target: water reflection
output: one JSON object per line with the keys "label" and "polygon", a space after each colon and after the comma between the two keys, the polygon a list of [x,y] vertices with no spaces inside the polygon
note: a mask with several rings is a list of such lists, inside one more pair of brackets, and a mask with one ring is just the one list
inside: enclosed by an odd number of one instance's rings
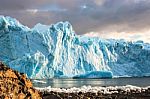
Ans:
{"label": "water reflection", "polygon": [[[150,77],[145,77],[147,78],[121,78],[105,79],[48,79],[40,80],[39,82],[32,80],[34,86],[37,87],[47,87],[47,86],[63,88],[78,87],[80,87],[84,85],[97,86],[115,86],[130,85],[140,86],[143,87],[150,86]],[[41,83],[44,82],[46,83]]]}

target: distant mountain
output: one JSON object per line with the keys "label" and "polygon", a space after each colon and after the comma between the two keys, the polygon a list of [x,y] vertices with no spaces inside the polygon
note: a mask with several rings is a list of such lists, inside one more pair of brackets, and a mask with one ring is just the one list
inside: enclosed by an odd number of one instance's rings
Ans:
{"label": "distant mountain", "polygon": [[141,76],[139,77],[146,76],[150,76],[150,44],[143,43],[142,41],[133,42],[129,42],[122,40],[115,40],[111,39],[109,40],[105,40],[100,38],[92,37],[88,37],[80,35],[76,35],[72,28],[71,24],[68,22],[60,22],[49,26],[38,24],[33,28],[31,29],[21,24],[15,19],[8,17],[0,16],[0,60],[3,61],[12,68],[19,71],[27,74],[31,78],[42,79],[42,78],[65,77],[80,77],[91,78],[112,77]]}

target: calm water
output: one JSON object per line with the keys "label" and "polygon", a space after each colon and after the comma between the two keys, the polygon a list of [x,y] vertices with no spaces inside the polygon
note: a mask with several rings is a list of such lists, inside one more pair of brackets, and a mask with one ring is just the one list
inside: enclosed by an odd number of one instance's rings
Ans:
{"label": "calm water", "polygon": [[143,78],[121,78],[105,79],[53,79],[37,80],[32,80],[34,86],[37,87],[45,87],[49,86],[54,87],[66,88],[75,87],[80,87],[84,85],[99,86],[115,86],[130,85],[140,86],[143,87],[150,86],[150,77],[147,77]]}

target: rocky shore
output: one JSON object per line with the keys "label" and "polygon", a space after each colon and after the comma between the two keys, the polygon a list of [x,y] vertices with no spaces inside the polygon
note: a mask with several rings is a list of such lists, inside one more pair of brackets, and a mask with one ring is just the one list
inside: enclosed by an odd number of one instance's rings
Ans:
{"label": "rocky shore", "polygon": [[31,81],[28,79],[27,79],[26,75],[13,70],[9,68],[2,63],[0,61],[0,99],[41,99],[41,95],[40,92],[33,88]]}
{"label": "rocky shore", "polygon": [[124,93],[116,93],[110,94],[94,93],[89,92],[87,93],[81,93],[83,92],[75,93],[67,93],[51,92],[47,93],[47,92],[43,94],[43,99],[150,99],[150,95],[149,95],[146,93],[126,93],[128,94]]}
{"label": "rocky shore", "polygon": [[68,89],[60,88],[50,88],[52,87],[46,88],[36,88],[39,90],[43,93],[43,99],[150,99],[150,87],[145,87],[145,88],[128,85],[126,86],[122,86],[118,87],[120,86],[112,87],[98,87],[84,86],[80,88],[74,88],[76,87]]}
{"label": "rocky shore", "polygon": [[25,74],[23,74],[11,69],[0,62],[0,99],[150,99],[150,86],[146,87],[139,87],[130,85],[122,86],[117,86],[103,87],[99,87],[83,86],[79,88],[75,87],[71,88],[51,88],[53,87],[39,88],[37,87],[33,88],[32,82],[27,78]]}

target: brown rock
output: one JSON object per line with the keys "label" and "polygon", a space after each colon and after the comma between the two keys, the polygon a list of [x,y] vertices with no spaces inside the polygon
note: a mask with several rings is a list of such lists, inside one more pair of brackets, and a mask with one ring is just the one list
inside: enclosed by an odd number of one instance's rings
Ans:
{"label": "brown rock", "polygon": [[26,97],[25,94],[21,93],[17,95],[19,96],[16,98],[20,99],[24,99]]}
{"label": "brown rock", "polygon": [[10,69],[8,70],[4,73],[5,77],[14,78],[18,79],[17,78],[17,77],[15,73]]}
{"label": "brown rock", "polygon": [[33,86],[30,80],[28,79],[26,79],[26,75],[24,74],[23,73],[21,80],[23,80],[26,86],[29,88]]}
{"label": "brown rock", "polygon": [[23,98],[28,99],[41,99],[41,93],[35,89],[34,89],[30,80],[28,79],[27,78],[25,74],[22,74],[16,71],[11,69],[0,62],[0,99],[25,99]]}

